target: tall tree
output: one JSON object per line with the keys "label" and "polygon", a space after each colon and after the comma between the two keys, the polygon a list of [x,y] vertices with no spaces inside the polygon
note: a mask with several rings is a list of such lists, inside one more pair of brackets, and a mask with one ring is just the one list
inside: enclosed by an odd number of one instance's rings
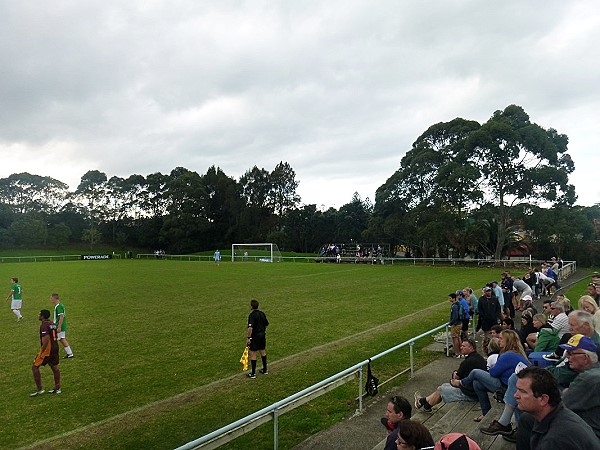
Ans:
{"label": "tall tree", "polygon": [[547,130],[536,124],[530,122],[529,117],[520,106],[510,105],[502,111],[496,111],[490,119],[479,129],[470,134],[464,150],[464,159],[473,167],[479,168],[480,174],[481,189],[497,207],[497,238],[494,258],[500,259],[507,244],[511,222],[511,208],[518,204],[542,200],[551,204],[559,204],[572,205],[576,199],[574,187],[568,183],[568,174],[574,170],[574,164],[567,152],[568,137],[551,128]]}
{"label": "tall tree", "polygon": [[271,185],[270,194],[270,204],[277,215],[282,218],[286,211],[297,206],[301,200],[296,191],[299,185],[299,181],[296,181],[296,176],[295,172],[287,162],[279,162],[270,175],[270,181]]}
{"label": "tall tree", "polygon": [[79,184],[72,196],[75,201],[86,210],[90,226],[93,228],[105,219],[106,215],[107,191],[107,184],[108,180],[106,174],[97,170],[90,170],[83,175]]}
{"label": "tall tree", "polygon": [[29,213],[31,212],[51,214],[60,208],[65,202],[68,192],[68,187],[65,183],[50,177],[43,177],[38,175],[34,175],[26,173],[13,174],[6,178],[0,180],[0,202],[10,206],[15,213]]}

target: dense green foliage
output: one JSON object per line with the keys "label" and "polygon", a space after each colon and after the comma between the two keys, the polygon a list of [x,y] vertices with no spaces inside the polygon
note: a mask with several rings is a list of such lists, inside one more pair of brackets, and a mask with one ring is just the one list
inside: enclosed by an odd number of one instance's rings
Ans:
{"label": "dense green foliage", "polygon": [[337,209],[319,210],[315,204],[301,204],[295,172],[287,162],[281,162],[271,171],[255,166],[236,180],[213,165],[204,175],[179,166],[167,174],[132,175],[126,178],[112,177],[93,169],[82,176],[79,186],[71,193],[60,180],[26,173],[14,174],[0,180],[0,249],[62,248],[83,243],[92,250],[102,243],[123,250],[135,248],[162,249],[173,255],[226,247],[235,242],[276,242],[281,250],[315,254],[324,243],[380,243],[396,251],[419,257],[471,257],[500,259],[512,254],[533,255],[534,259],[546,259],[554,255],[586,265],[600,264],[600,204],[593,207],[573,207],[577,195],[568,180],[575,164],[567,152],[568,136],[532,123],[522,107],[510,105],[482,124],[460,118],[432,125],[420,136],[401,160],[399,169],[376,190],[375,205],[355,193],[351,201]]}
{"label": "dense green foliage", "polygon": [[[10,276],[18,276],[24,287],[24,320],[18,324],[5,303],[0,334],[6,348],[1,357],[6,388],[0,404],[4,413],[0,436],[0,448],[13,448],[38,442],[40,448],[48,448],[50,443],[39,443],[41,439],[62,436],[51,444],[57,448],[173,448],[268,405],[445,321],[448,315],[447,292],[466,285],[478,287],[499,274],[495,270],[481,269],[319,264],[282,264],[185,262],[157,260],[116,260],[108,261],[2,264],[7,292]],[[27,396],[34,387],[30,365],[39,345],[37,313],[42,308],[51,309],[49,294],[57,291],[65,303],[69,327],[67,336],[76,355],[73,360],[61,360],[63,392],[59,397],[45,395],[35,399]],[[350,384],[282,418],[282,448],[287,448],[355,409],[356,384]],[[256,297],[271,321],[268,346],[271,375],[252,384],[240,372],[239,358],[244,347],[249,300]],[[407,366],[406,352],[377,361],[377,373],[383,380]],[[267,426],[256,433],[260,448],[269,447],[271,428]],[[51,414],[53,426],[40,433],[40,424]],[[41,368],[46,388],[52,382],[49,368]],[[419,351],[417,361],[425,362],[432,356]]]}

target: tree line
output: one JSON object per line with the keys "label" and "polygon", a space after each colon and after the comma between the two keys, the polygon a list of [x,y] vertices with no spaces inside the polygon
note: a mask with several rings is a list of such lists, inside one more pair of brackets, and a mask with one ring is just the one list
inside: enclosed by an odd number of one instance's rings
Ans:
{"label": "tree line", "polygon": [[77,188],[71,192],[65,183],[50,177],[21,173],[0,179],[0,246],[4,248],[57,248],[83,243],[93,246],[101,242],[122,248],[164,249],[171,253],[187,253],[229,246],[233,242],[275,242],[283,250],[307,253],[316,252],[326,242],[384,242],[415,257],[486,257],[500,259],[512,253],[531,253],[538,258],[557,256],[590,264],[599,264],[599,236],[593,220],[600,221],[600,204],[590,207],[574,206],[577,194],[568,179],[575,165],[567,152],[568,136],[532,123],[521,106],[511,105],[501,111],[497,111],[484,124],[460,118],[432,125],[416,140],[400,162],[400,167],[377,189],[374,204],[355,193],[350,202],[337,209],[319,210],[315,204],[303,205],[297,191],[299,183],[292,167],[283,160],[271,171],[255,166],[237,180],[212,165],[204,175],[179,166],[167,174],[132,175],[127,178],[111,177],[94,169],[83,175]]}

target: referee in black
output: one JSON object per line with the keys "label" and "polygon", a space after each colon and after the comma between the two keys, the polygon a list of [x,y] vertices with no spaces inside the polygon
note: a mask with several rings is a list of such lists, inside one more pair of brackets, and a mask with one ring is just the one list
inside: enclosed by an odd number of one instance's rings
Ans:
{"label": "referee in black", "polygon": [[254,299],[250,301],[251,311],[248,318],[247,340],[246,344],[249,349],[251,362],[251,372],[247,373],[247,376],[252,379],[256,379],[256,354],[258,350],[260,352],[263,366],[259,373],[268,374],[267,366],[266,343],[266,329],[269,324],[269,322],[265,314],[258,309],[260,303]]}

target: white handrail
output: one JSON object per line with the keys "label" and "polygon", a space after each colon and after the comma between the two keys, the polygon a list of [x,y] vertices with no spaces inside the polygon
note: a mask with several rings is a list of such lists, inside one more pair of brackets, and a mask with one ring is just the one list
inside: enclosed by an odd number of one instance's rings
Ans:
{"label": "white handrail", "polygon": [[[448,336],[448,324],[443,324],[435,328],[410,339],[356,364],[321,381],[300,391],[249,415],[227,425],[184,445],[177,448],[176,450],[188,450],[199,449],[209,445],[213,441],[226,435],[232,431],[257,419],[265,416],[271,414],[273,415],[275,433],[274,434],[274,449],[276,450],[278,446],[277,437],[277,431],[278,427],[277,420],[278,416],[282,413],[281,409],[298,399],[308,394],[314,393],[333,382],[338,380],[354,372],[358,372],[360,377],[359,388],[359,411],[363,410],[362,403],[363,393],[362,372],[363,368],[371,361],[378,359],[390,353],[406,346],[410,347],[410,369],[412,378],[414,372],[413,355],[413,350],[414,342],[422,338],[438,332],[442,329],[446,329],[446,336]],[[448,341],[445,348],[448,349]]]}

